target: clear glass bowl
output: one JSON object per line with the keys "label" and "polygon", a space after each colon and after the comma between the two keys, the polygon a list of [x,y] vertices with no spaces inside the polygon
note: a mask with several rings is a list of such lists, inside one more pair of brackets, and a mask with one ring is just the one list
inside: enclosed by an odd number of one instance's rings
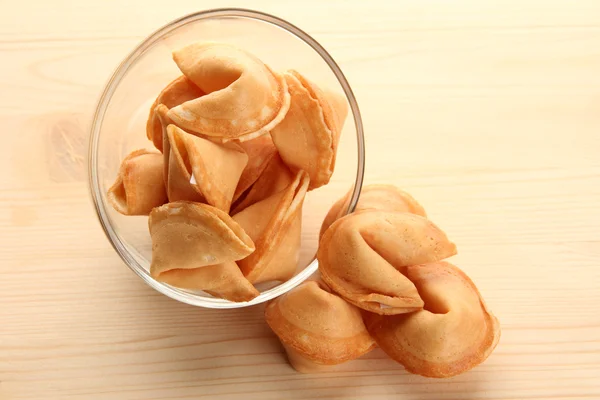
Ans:
{"label": "clear glass bowl", "polygon": [[[216,9],[189,15],[168,24],[151,35],[129,54],[116,70],[103,91],[92,122],[89,150],[89,182],[98,217],[107,236],[114,248],[126,264],[151,287],[176,300],[193,305],[210,308],[237,308],[258,304],[281,295],[301,283],[317,270],[316,253],[321,222],[331,205],[353,187],[353,193],[348,212],[353,210],[361,190],[364,167],[364,143],[362,123],[358,106],[349,84],[337,64],[321,45],[303,31],[282,19],[255,11],[239,9]],[[301,255],[295,276],[286,282],[275,285],[257,285],[260,295],[249,302],[237,303],[213,297],[201,291],[183,290],[154,280],[149,273],[151,254],[151,240],[148,232],[147,217],[122,216],[107,203],[106,192],[115,179],[121,160],[131,151],[141,148],[152,148],[151,142],[146,139],[145,126],[150,106],[164,86],[181,74],[171,56],[172,51],[197,41],[217,41],[236,45],[256,55],[272,68],[279,71],[293,68],[321,86],[345,93],[349,106],[349,111],[340,140],[335,171],[330,184],[308,193],[304,204]]]}

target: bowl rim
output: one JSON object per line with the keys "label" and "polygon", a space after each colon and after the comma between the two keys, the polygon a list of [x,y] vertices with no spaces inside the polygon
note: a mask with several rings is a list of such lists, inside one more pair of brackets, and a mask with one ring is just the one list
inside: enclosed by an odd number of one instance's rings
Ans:
{"label": "bowl rim", "polygon": [[174,20],[161,27],[148,36],[129,53],[117,67],[107,82],[97,103],[90,130],[88,150],[88,182],[97,217],[111,245],[126,265],[153,289],[175,300],[195,306],[218,309],[242,308],[262,303],[275,298],[287,292],[306,280],[318,270],[318,262],[316,258],[301,271],[289,280],[262,292],[250,302],[235,302],[218,298],[201,297],[193,293],[154,280],[132,255],[111,225],[102,194],[97,165],[98,161],[97,150],[102,123],[110,101],[121,80],[140,56],[160,39],[179,28],[197,21],[228,17],[250,19],[273,25],[290,33],[298,38],[315,50],[328,65],[341,85],[348,100],[354,119],[356,131],[358,156],[357,171],[352,194],[346,214],[353,212],[360,196],[364,177],[365,159],[364,132],[359,107],[350,85],[338,65],[325,49],[314,39],[301,29],[281,18],[259,11],[241,8],[215,8],[189,14]]}

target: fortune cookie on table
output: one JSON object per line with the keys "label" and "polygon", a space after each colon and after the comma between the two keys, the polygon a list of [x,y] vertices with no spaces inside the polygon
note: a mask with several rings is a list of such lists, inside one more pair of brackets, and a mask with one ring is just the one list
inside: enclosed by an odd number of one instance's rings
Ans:
{"label": "fortune cookie on table", "polygon": [[284,161],[290,168],[304,170],[309,174],[310,180],[309,190],[315,189],[328,183],[334,170],[338,141],[347,112],[347,105],[345,99],[339,94],[322,90],[297,72],[292,70],[284,74],[291,97],[290,107],[283,121],[271,130],[271,135],[279,153]]}
{"label": "fortune cookie on table", "polygon": [[448,262],[440,262],[431,264],[408,266],[404,274],[416,285],[425,303],[425,309],[408,314],[385,316],[365,313],[365,321],[368,329],[378,344],[390,357],[403,365],[409,372],[430,377],[450,377],[464,372],[483,362],[492,352],[499,340],[500,334],[499,322],[487,308],[476,287],[464,272]]}
{"label": "fortune cookie on table", "polygon": [[239,267],[251,283],[257,283],[271,281],[285,281],[291,278],[294,274],[299,258],[302,215],[302,206],[307,190],[309,179],[305,172],[299,171],[292,182],[285,189],[266,198],[246,208],[232,217],[238,223],[255,243],[256,249],[253,253],[238,262]]}
{"label": "fortune cookie on table", "polygon": [[142,149],[132,152],[122,161],[116,181],[109,189],[107,195],[108,200],[117,212],[126,215],[147,215],[151,212],[153,208],[161,205],[167,202],[167,197],[162,176],[163,172],[163,158],[161,154]]}
{"label": "fortune cookie on table", "polygon": [[240,212],[249,206],[267,198],[268,197],[283,190],[291,184],[294,180],[295,176],[283,162],[276,152],[270,159],[265,168],[255,182],[245,194],[239,198],[239,200],[234,206],[231,214],[234,215]]}
{"label": "fortune cookie on table", "polygon": [[271,160],[276,154],[276,150],[270,135],[266,134],[248,141],[238,143],[248,156],[248,162],[244,170],[241,175],[233,197],[234,204],[238,198],[255,183],[265,170]]}
{"label": "fortune cookie on table", "polygon": [[167,110],[171,108],[179,105],[187,101],[200,97],[204,94],[194,83],[184,76],[180,76],[167,85],[161,92],[151,107],[146,127],[147,138],[152,141],[157,149],[163,152],[163,127],[161,121],[156,112],[156,107],[161,104],[165,106]]}
{"label": "fortune cookie on table", "polygon": [[166,128],[169,142],[168,168],[166,184],[169,201],[185,200],[194,201],[203,201],[229,213],[232,199],[240,177],[248,161],[248,155],[235,143],[218,144],[206,139],[188,133],[172,124]]}
{"label": "fortune cookie on table", "polygon": [[[181,201],[166,204],[153,210],[150,214],[148,224],[152,242],[152,259],[150,269],[151,276],[158,280],[181,287],[205,290],[227,298],[244,300],[255,297],[257,291],[253,290],[234,263],[250,254],[256,249],[251,239],[244,231],[229,215],[215,207],[199,203]],[[202,270],[206,266],[211,266],[211,270]],[[233,287],[226,288],[227,284]]]}
{"label": "fortune cookie on table", "polygon": [[317,255],[321,277],[327,285],[348,301],[365,310],[380,314],[389,315],[415,311],[423,308],[423,302],[416,287],[402,272],[405,266],[439,261],[456,254],[456,246],[450,242],[444,232],[429,220],[420,216],[406,213],[363,210],[346,216],[333,223],[321,238]]}
{"label": "fortune cookie on table", "polygon": [[368,333],[362,319],[360,310],[330,291],[327,286],[315,281],[306,281],[285,294],[269,302],[265,309],[265,320],[281,341],[288,355],[288,359],[293,367],[300,372],[313,372],[354,359],[370,351],[376,345]]}
{"label": "fortune cookie on table", "polygon": [[290,98],[285,80],[278,74],[274,72],[256,57],[242,50],[230,45],[215,43],[195,43],[187,46],[173,53],[173,58],[182,73],[207,94],[169,109],[168,115],[176,125],[192,132],[224,141],[235,139],[242,141],[251,139],[266,133],[281,121],[289,108]]}
{"label": "fortune cookie on table", "polygon": [[[369,209],[397,212],[406,212],[426,217],[426,213],[423,207],[408,193],[392,185],[382,184],[374,184],[363,187],[358,201],[355,208],[356,212]],[[338,200],[331,208],[327,214],[323,222],[320,233],[320,237],[333,222],[343,216],[348,209],[352,193],[351,189],[346,195]]]}

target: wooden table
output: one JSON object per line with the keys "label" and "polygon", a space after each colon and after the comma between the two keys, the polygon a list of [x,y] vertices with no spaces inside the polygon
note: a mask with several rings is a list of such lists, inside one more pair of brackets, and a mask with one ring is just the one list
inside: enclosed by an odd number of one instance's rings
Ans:
{"label": "wooden table", "polygon": [[309,376],[296,373],[288,365],[279,344],[262,319],[262,307],[223,312],[184,306],[151,290],[127,269],[104,237],[89,199],[85,172],[88,125],[99,93],[111,71],[133,46],[158,26],[189,12],[222,5],[217,1],[172,1],[14,1],[0,13],[0,118],[3,138],[0,157],[0,399],[249,399],[322,398],[407,399],[600,399],[600,1],[496,1],[275,1],[231,2],[227,5],[249,6],[281,16],[309,32],[329,50],[343,68],[360,102],[367,134],[367,183],[390,182],[409,190],[425,205],[430,215],[460,247],[455,262],[470,275],[503,325],[502,339],[494,354],[479,368],[450,380],[433,380],[409,375],[377,350],[332,372]]}

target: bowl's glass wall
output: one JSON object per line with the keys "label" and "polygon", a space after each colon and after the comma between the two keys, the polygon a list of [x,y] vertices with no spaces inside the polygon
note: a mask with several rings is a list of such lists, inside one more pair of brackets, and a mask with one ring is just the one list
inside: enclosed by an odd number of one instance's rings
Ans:
{"label": "bowl's glass wall", "polygon": [[[148,39],[119,67],[101,100],[93,126],[90,160],[92,190],[102,224],[116,249],[133,270],[156,289],[181,301],[201,306],[225,308],[243,305],[213,298],[202,292],[192,292],[170,287],[152,280],[147,273],[151,256],[151,244],[146,217],[122,216],[107,204],[106,192],[116,177],[121,160],[131,151],[141,148],[153,149],[151,142],[146,139],[145,126],[150,106],[163,87],[181,74],[171,56],[173,50],[198,41],[218,41],[236,45],[253,53],[275,70],[295,69],[319,85],[344,93],[344,89],[330,66],[308,43],[283,28],[266,21],[245,16],[233,16],[226,12],[202,13],[184,18],[164,28]],[[304,204],[301,253],[297,273],[303,271],[302,276],[285,286],[276,284],[259,286],[262,294],[250,304],[261,302],[280,294],[294,286],[316,270],[316,263],[311,264],[317,249],[320,224],[331,205],[362,179],[362,147],[357,139],[356,114],[358,108],[352,103],[340,140],[335,172],[329,185],[308,193]],[[348,98],[355,103],[350,92]],[[357,120],[360,125],[360,115]]]}

